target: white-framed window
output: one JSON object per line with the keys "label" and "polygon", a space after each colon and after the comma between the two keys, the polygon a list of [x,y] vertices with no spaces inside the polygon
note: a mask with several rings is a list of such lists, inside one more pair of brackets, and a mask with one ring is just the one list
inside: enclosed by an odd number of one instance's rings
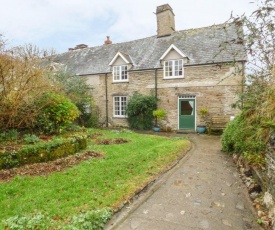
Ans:
{"label": "white-framed window", "polygon": [[128,81],[128,76],[127,65],[123,65],[119,66],[113,66],[113,81],[121,82],[122,81]]}
{"label": "white-framed window", "polygon": [[126,113],[127,97],[125,96],[114,96],[113,99],[113,111],[114,117],[120,117],[124,118],[126,117]]}
{"label": "white-framed window", "polygon": [[164,78],[182,78],[183,76],[183,59],[178,59],[176,60],[172,60],[164,61]]}

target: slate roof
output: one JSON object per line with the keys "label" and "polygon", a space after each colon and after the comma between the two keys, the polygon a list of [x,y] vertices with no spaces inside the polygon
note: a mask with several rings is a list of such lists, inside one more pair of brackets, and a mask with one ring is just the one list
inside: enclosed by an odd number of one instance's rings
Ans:
{"label": "slate roof", "polygon": [[[130,57],[133,63],[133,67],[132,70],[141,70],[146,69],[161,68],[160,62],[160,58],[170,46],[172,43],[185,54],[189,59],[188,63],[184,66],[237,61],[245,61],[246,57],[242,43],[238,38],[235,24],[222,24],[208,27],[178,31],[167,37],[160,37],[154,36],[142,39],[126,42],[92,47],[71,51],[53,56],[50,58],[52,62],[65,65],[67,70],[78,75],[95,74],[111,72],[109,64],[119,50]],[[220,51],[224,44],[228,45],[227,51]],[[230,43],[234,40],[234,44]]]}

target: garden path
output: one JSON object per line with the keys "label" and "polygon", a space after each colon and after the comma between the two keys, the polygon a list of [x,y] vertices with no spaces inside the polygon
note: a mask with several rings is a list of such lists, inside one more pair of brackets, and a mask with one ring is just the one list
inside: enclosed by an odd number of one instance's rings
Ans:
{"label": "garden path", "polygon": [[146,191],[135,201],[131,204],[125,207],[113,217],[105,229],[128,230],[185,230],[200,229],[223,230],[262,229],[256,222],[256,216],[251,202],[248,196],[247,190],[239,177],[238,171],[232,161],[232,158],[221,151],[220,137],[214,136],[194,134],[187,134],[193,145],[192,149],[189,152],[175,167],[163,175]]}

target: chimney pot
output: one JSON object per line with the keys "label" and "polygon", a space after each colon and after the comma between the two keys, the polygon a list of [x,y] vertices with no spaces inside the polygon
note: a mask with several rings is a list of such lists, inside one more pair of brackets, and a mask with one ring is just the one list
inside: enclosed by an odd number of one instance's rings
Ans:
{"label": "chimney pot", "polygon": [[110,36],[107,36],[107,38],[104,42],[105,45],[112,44],[112,41],[110,40]]}
{"label": "chimney pot", "polygon": [[76,45],[75,49],[74,47],[75,50],[79,49],[83,49],[88,47],[88,45],[84,44],[78,44],[80,45]]}

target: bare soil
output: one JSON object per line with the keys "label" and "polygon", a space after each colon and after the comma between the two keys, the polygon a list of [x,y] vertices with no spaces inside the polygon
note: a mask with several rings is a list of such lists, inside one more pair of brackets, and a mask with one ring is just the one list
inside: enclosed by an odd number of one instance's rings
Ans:
{"label": "bare soil", "polygon": [[81,154],[77,154],[62,158],[49,162],[43,163],[39,163],[31,164],[23,166],[16,168],[1,170],[0,171],[0,182],[7,182],[11,181],[14,177],[18,175],[23,176],[42,176],[50,174],[50,173],[59,172],[78,164],[91,158],[101,158],[104,156],[103,155],[97,152],[93,151],[88,151],[86,152]]}

